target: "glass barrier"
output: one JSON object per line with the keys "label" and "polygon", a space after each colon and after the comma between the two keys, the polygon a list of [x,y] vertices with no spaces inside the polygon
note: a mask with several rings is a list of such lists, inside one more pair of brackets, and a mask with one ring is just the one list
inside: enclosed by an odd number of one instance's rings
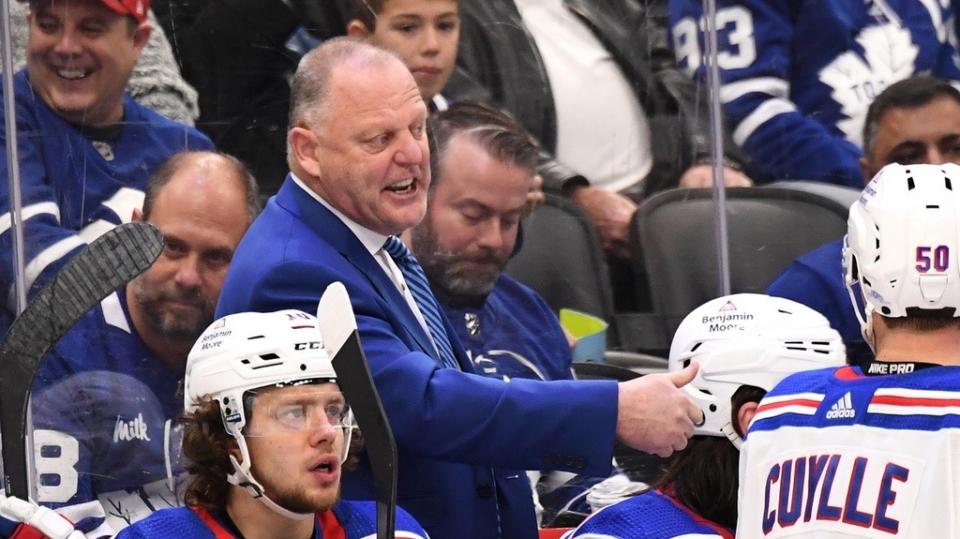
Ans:
{"label": "glass barrier", "polygon": [[[145,14],[142,1],[3,0],[12,28],[3,35],[13,55],[4,108],[15,113],[3,133],[6,147],[18,141],[19,213],[8,181],[15,167],[4,157],[0,210],[0,331],[17,317],[19,296],[28,300],[88,243],[120,223],[145,218],[168,237],[159,265],[107,298],[53,348],[34,379],[27,437],[32,440],[32,498],[56,508],[92,503],[94,526],[115,531],[162,507],[183,505],[184,478],[177,419],[183,408],[182,380],[188,342],[210,323],[227,267],[254,208],[287,183],[290,126],[291,80],[304,53],[345,33],[392,50],[409,67],[428,110],[435,117],[460,101],[481,100],[509,113],[539,145],[534,169],[546,192],[516,232],[503,233],[509,256],[439,259],[473,266],[469,277],[491,268],[495,279],[504,271],[539,294],[521,291],[524,309],[487,309],[438,294],[477,372],[497,378],[571,379],[574,343],[551,315],[566,307],[599,318],[572,328],[583,340],[575,358],[649,372],[664,370],[673,332],[690,309],[727,292],[764,292],[797,257],[843,237],[847,210],[868,178],[887,162],[960,162],[960,145],[949,120],[960,118],[950,90],[927,78],[906,86],[896,84],[919,74],[960,82],[954,7],[948,0],[896,3],[879,0],[841,5],[762,0],[646,0],[535,2],[529,0],[361,1],[252,0],[235,2],[155,0]],[[180,151],[213,149],[239,158],[255,179],[260,197],[246,187],[233,211],[223,197],[207,203],[196,191],[162,193],[164,184],[187,164],[167,161]],[[232,161],[209,164],[209,169],[246,178]],[[153,208],[143,206],[149,177],[158,177]],[[517,318],[537,315],[550,320],[531,330]],[[22,268],[13,253],[16,233],[23,234]],[[194,224],[217,209],[223,222]],[[915,132],[920,125],[937,131],[933,135]],[[491,183],[481,194],[503,189]]]}

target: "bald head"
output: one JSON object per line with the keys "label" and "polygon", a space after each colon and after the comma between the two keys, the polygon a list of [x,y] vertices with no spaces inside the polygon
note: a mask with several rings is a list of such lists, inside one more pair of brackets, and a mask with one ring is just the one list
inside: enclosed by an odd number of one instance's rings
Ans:
{"label": "bald head", "polygon": [[175,154],[162,164],[152,175],[146,187],[142,213],[145,220],[149,219],[160,193],[176,174],[191,168],[195,173],[194,178],[208,178],[217,182],[224,182],[228,189],[238,188],[242,193],[250,223],[260,211],[261,205],[258,187],[255,179],[245,165],[233,156],[213,151],[189,151]]}
{"label": "bald head", "polygon": [[289,125],[311,127],[321,124],[324,120],[327,105],[332,92],[332,88],[335,72],[342,67],[347,66],[357,70],[370,69],[375,70],[384,69],[392,65],[406,66],[392,52],[374,45],[351,38],[341,37],[326,41],[302,57],[292,82]]}

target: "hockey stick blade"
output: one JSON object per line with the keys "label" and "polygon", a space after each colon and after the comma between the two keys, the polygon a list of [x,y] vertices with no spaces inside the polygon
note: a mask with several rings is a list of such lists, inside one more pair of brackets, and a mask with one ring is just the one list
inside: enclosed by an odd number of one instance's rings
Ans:
{"label": "hockey stick blade", "polygon": [[347,291],[343,284],[336,282],[328,286],[320,300],[317,315],[326,349],[330,352],[340,388],[350,405],[361,429],[370,464],[377,510],[377,539],[393,539],[395,531],[398,453],[394,437],[377,390],[373,381],[358,335],[355,318]]}
{"label": "hockey stick blade", "polygon": [[107,296],[147,269],[163,250],[163,236],[154,226],[141,222],[132,222],[115,227],[98,238],[66,263],[50,282],[41,289],[11,326],[0,348],[0,430],[6,493],[23,499],[32,498],[29,494],[27,448],[32,446],[26,438],[27,407],[33,379],[44,356],[73,325]]}

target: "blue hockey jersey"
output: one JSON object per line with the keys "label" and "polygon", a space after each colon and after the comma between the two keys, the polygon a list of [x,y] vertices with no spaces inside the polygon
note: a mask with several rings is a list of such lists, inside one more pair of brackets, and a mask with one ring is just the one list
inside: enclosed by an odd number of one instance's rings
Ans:
{"label": "blue hockey jersey", "polygon": [[153,355],[133,329],[127,308],[125,294],[122,289],[107,298],[77,323],[46,357],[34,381],[32,407],[33,438],[37,453],[35,465],[38,475],[37,502],[56,508],[73,507],[92,502],[100,505],[100,515],[91,514],[77,526],[90,537],[109,535],[160,508],[180,505],[178,493],[183,479],[179,464],[180,430],[176,423],[183,406],[182,386],[183,369],[168,365]]}
{"label": "blue hockey jersey", "polygon": [[581,539],[664,539],[678,537],[717,538],[733,539],[732,531],[701,517],[677,500],[657,490],[649,490],[644,493],[600,510],[589,517],[570,535],[565,537]]}
{"label": "blue hockey jersey", "polygon": [[[117,537],[121,539],[160,539],[164,538],[179,539],[229,539],[243,537],[223,511],[213,514],[193,508],[182,507],[160,511],[122,531]],[[341,500],[329,511],[317,515],[313,539],[367,539],[375,537],[376,529],[376,511],[374,502],[365,502]],[[406,511],[398,507],[396,522],[396,537],[404,539],[428,539],[427,534],[417,522]]]}
{"label": "blue hockey jersey", "polygon": [[809,537],[813,538],[912,537],[957,537],[960,533],[960,512],[956,507],[960,486],[953,478],[960,462],[960,366],[942,366],[913,371],[913,363],[871,363],[869,373],[901,373],[865,376],[858,366],[802,372],[789,377],[769,392],[759,405],[741,450],[738,537]]}
{"label": "blue hockey jersey", "polygon": [[[142,207],[147,177],[167,158],[178,151],[210,149],[214,146],[207,137],[195,129],[168,119],[138,104],[127,95],[123,96],[124,118],[118,139],[110,141],[91,140],[76,127],[62,120],[31,88],[26,71],[15,74],[14,84],[25,243],[25,279],[29,290],[38,288],[84,245],[115,225],[130,221],[133,209]],[[0,154],[0,290],[5,307],[12,310],[14,300],[11,249],[12,241],[7,157]],[[4,127],[0,125],[0,143],[8,143]]]}
{"label": "blue hockey jersey", "polygon": [[[860,188],[864,184],[858,164],[863,122],[867,107],[887,85],[915,74],[930,74],[954,81],[960,80],[950,0],[717,0],[717,22],[719,46],[718,64],[721,69],[721,99],[734,139],[752,159],[754,178],[761,183],[781,179],[818,180]],[[700,0],[670,0],[671,34],[679,63],[690,73],[705,81]]]}
{"label": "blue hockey jersey", "polygon": [[557,317],[536,292],[503,273],[482,305],[476,308],[454,307],[441,300],[445,312],[470,358],[483,374],[498,378],[523,378],[547,380],[572,379],[572,352]]}

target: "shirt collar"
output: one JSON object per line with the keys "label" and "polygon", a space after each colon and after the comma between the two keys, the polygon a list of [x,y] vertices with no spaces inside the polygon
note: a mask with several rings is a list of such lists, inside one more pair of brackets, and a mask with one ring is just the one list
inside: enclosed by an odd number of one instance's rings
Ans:
{"label": "shirt collar", "polygon": [[379,233],[362,226],[351,219],[338,210],[317,194],[292,172],[290,174],[294,182],[310,196],[331,212],[349,228],[365,247],[371,255],[375,255],[384,245],[388,237]]}

